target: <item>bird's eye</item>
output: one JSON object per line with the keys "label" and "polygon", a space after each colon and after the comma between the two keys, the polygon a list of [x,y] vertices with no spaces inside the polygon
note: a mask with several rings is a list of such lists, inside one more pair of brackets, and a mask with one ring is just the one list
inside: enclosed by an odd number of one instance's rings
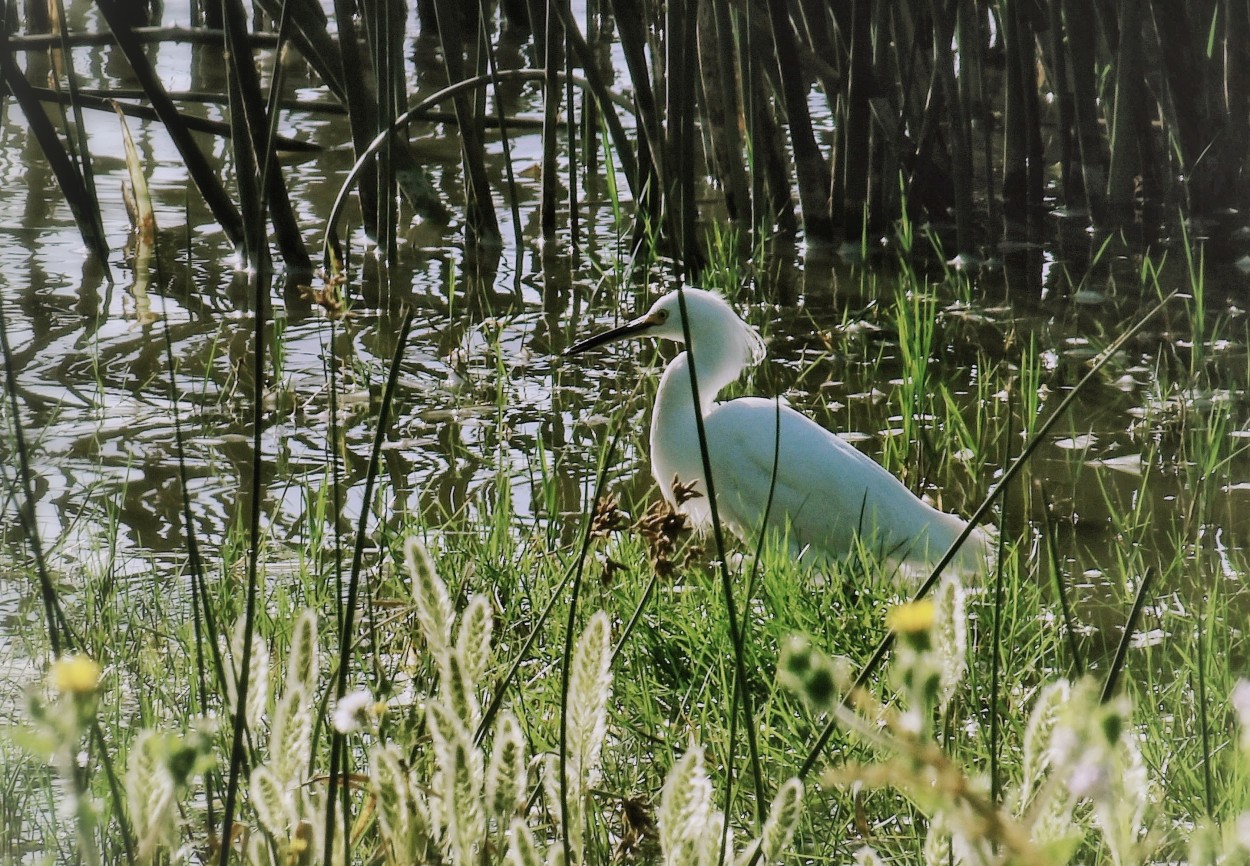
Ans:
{"label": "bird's eye", "polygon": [[657,318],[660,323],[666,322],[669,314],[668,310],[662,309],[657,312]]}

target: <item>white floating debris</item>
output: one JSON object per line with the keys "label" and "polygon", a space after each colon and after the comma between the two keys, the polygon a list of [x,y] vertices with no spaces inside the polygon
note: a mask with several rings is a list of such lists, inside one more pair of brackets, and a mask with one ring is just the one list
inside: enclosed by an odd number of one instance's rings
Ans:
{"label": "white floating debris", "polygon": [[1053,443],[1056,447],[1067,450],[1086,450],[1097,443],[1097,437],[1092,434],[1084,434],[1057,440]]}
{"label": "white floating debris", "polygon": [[1105,468],[1135,476],[1141,476],[1143,463],[1141,454],[1130,454],[1116,457],[1088,460],[1085,465],[1095,468]]}

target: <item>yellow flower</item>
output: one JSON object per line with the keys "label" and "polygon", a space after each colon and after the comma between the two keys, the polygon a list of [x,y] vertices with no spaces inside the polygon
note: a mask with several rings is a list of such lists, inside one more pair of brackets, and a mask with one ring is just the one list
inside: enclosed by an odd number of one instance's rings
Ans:
{"label": "yellow flower", "polygon": [[886,614],[886,626],[897,634],[913,634],[926,632],[932,627],[935,616],[935,608],[932,600],[924,599],[894,606]]}
{"label": "yellow flower", "polygon": [[73,655],[60,658],[51,665],[49,672],[49,683],[55,691],[72,694],[87,694],[93,692],[98,688],[102,670],[98,663],[86,655]]}

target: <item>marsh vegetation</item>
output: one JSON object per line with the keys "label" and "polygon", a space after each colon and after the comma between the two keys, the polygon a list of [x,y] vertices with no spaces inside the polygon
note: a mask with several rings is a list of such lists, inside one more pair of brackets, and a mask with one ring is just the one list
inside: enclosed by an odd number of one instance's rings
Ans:
{"label": "marsh vegetation", "polygon": [[[963,862],[1226,863],[1246,857],[1247,772],[1244,626],[1250,533],[1250,344],[1244,295],[1247,9],[1226,2],[690,3],[489,4],[206,0],[188,5],[28,1],[4,6],[0,40],[0,249],[5,498],[0,606],[0,855],[6,862],[493,863]],[[996,568],[975,580],[925,583],[936,603],[923,605],[869,553],[814,570],[777,547],[691,536],[651,483],[645,429],[664,350],[618,348],[574,364],[558,356],[577,336],[645,309],[660,292],[695,283],[719,291],[765,338],[770,357],[730,390],[781,396],[852,442],[945,510],[984,514],[1003,545]]]}

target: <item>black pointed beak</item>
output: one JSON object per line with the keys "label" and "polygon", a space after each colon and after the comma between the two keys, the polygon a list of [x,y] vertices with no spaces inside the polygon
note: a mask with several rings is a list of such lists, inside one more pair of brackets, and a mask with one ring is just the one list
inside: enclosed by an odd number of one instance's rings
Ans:
{"label": "black pointed beak", "polygon": [[578,354],[594,348],[634,336],[640,335],[657,323],[650,316],[644,315],[607,331],[589,337],[574,344],[563,351],[562,355],[567,357]]}

